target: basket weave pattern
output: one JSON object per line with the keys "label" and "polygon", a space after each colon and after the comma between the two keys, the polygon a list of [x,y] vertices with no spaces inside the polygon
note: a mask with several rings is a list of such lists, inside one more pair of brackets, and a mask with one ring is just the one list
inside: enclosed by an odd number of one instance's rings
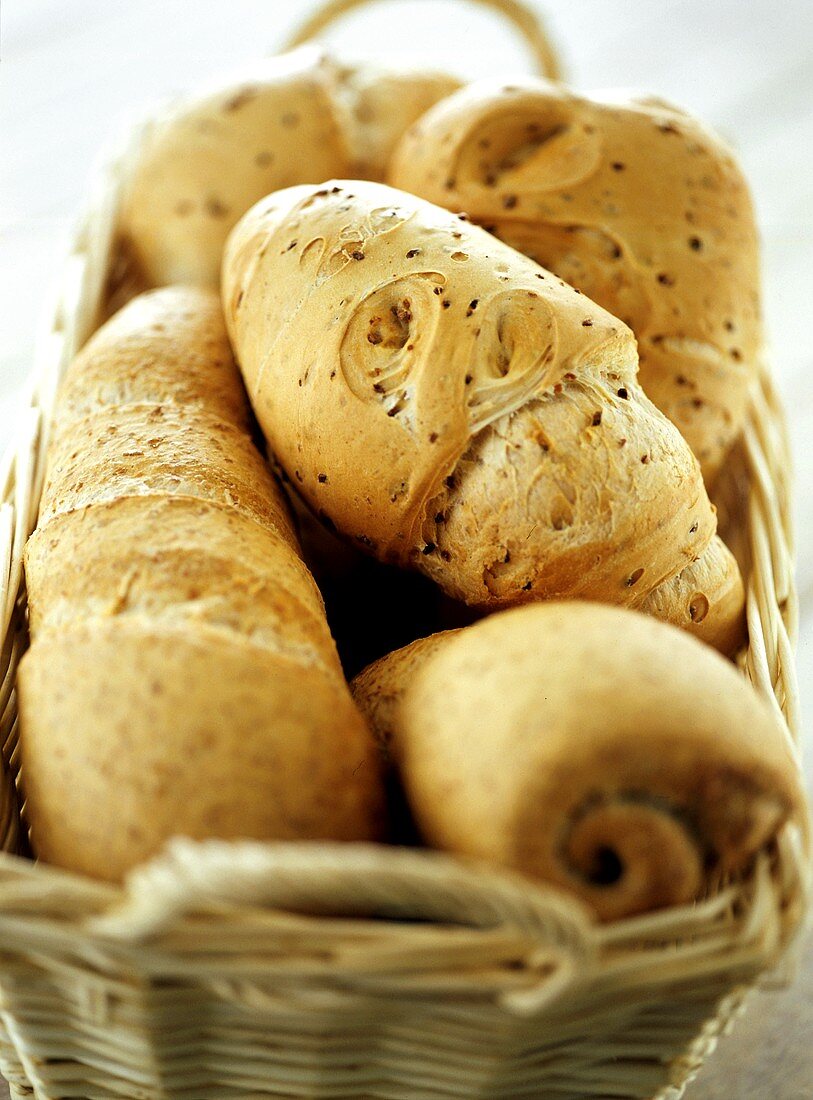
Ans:
{"label": "basket weave pattern", "polygon": [[[807,868],[799,833],[790,825],[741,882],[723,883],[700,904],[597,927],[572,899],[519,878],[431,853],[357,845],[229,844],[177,841],[155,862],[137,871],[121,889],[34,864],[28,857],[17,787],[15,671],[27,639],[22,550],[36,519],[55,392],[64,368],[97,325],[115,255],[114,226],[121,185],[143,130],[104,172],[70,252],[58,303],[40,344],[30,397],[0,471],[0,610],[3,616],[0,724],[0,1065],[15,1097],[215,1098],[269,1096],[418,1100],[440,1097],[677,1098],[758,977],[781,958],[802,922],[807,902]],[[783,418],[769,379],[763,378],[730,473],[745,499],[735,537],[746,565],[750,643],[740,659],[744,672],[783,714],[792,740],[799,726],[793,651],[797,620],[789,520],[789,463]]]}

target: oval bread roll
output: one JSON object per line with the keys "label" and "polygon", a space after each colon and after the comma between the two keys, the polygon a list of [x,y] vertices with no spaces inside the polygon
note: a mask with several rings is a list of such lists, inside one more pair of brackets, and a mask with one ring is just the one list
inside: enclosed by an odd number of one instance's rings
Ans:
{"label": "oval bread roll", "polygon": [[590,98],[538,79],[527,78],[507,86],[490,81],[469,85],[433,108],[406,134],[393,153],[388,181],[454,211],[465,210],[475,221],[578,288],[633,328],[639,344],[641,384],[650,398],[677,425],[699,459],[706,479],[713,478],[742,425],[749,391],[762,355],[758,242],[753,209],[745,179],[730,150],[700,121],[660,100],[608,95]]}
{"label": "oval bread roll", "polygon": [[306,46],[287,54],[259,61],[236,77],[219,81],[211,91],[181,101],[147,133],[125,191],[119,227],[121,253],[128,258],[128,282],[152,286],[178,283],[218,287],[222,250],[229,230],[249,207],[268,193],[290,185],[359,174],[383,178],[389,154],[401,133],[436,101],[457,88],[461,81],[445,74],[407,70],[392,71],[366,66],[340,66],[316,47]]}
{"label": "oval bread roll", "polygon": [[[356,181],[290,189],[270,196],[247,214],[230,236],[224,260],[223,294],[227,322],[255,411],[277,459],[314,512],[379,559],[420,569],[457,600],[487,608],[542,598],[579,596],[639,607],[657,587],[703,557],[715,534],[715,520],[696,461],[675,428],[649,402],[638,383],[635,342],[630,329],[570,287],[475,226],[423,201],[379,184]],[[742,616],[742,604],[725,608],[726,618]]]}
{"label": "oval bread roll", "polygon": [[727,661],[684,633],[628,610],[573,602],[543,603],[494,615],[471,627],[436,635],[377,661],[354,680],[353,691],[400,776],[415,823],[428,845],[502,864],[574,892],[605,921],[698,899],[723,875],[738,873],[792,818],[804,832],[807,818],[798,772],[783,723]]}
{"label": "oval bread roll", "polygon": [[347,690],[316,586],[301,560],[283,496],[248,434],[250,415],[214,294],[190,289],[167,289],[140,296],[101,329],[71,365],[60,394],[39,522],[25,552],[32,644],[19,673],[22,773],[33,846],[41,859],[100,878],[117,880],[173,836],[362,839],[378,835],[383,790],[369,733]]}

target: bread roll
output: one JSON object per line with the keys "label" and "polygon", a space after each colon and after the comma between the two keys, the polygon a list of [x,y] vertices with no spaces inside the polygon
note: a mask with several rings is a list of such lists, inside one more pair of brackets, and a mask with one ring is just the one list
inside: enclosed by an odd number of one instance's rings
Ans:
{"label": "bread roll", "polygon": [[472,219],[575,286],[633,328],[639,344],[641,384],[650,398],[678,427],[698,457],[707,480],[713,478],[742,425],[749,392],[762,352],[757,232],[747,185],[731,151],[701,122],[661,100],[605,96],[590,98],[530,77],[507,86],[489,81],[466,87],[430,110],[402,139],[392,157],[388,182],[456,211],[465,210]]}
{"label": "bread roll", "polygon": [[307,46],[290,54],[258,61],[235,78],[220,81],[210,92],[178,103],[146,136],[124,195],[119,231],[150,285],[181,283],[217,287],[222,247],[230,228],[257,199],[279,187],[321,179],[345,170],[350,158],[347,137],[333,93],[333,74],[323,53]]}
{"label": "bread roll", "polygon": [[402,134],[437,102],[461,87],[461,80],[447,73],[409,69],[397,70],[386,69],[370,64],[358,65],[341,65],[337,67],[337,93],[346,110],[351,165],[348,174],[354,178],[382,181],[385,177],[390,156]]}
{"label": "bread roll", "polygon": [[230,236],[224,260],[224,306],[231,336],[257,416],[275,454],[295,486],[317,514],[378,559],[418,568],[459,601],[486,608],[549,597],[586,597],[639,607],[654,589],[703,556],[714,535],[715,521],[696,461],[675,428],[650,403],[637,383],[635,342],[629,328],[558,279],[479,229],[421,200],[378,184],[354,181],[279,191],[252,209]]}
{"label": "bread roll", "polygon": [[222,247],[230,229],[251,205],[270,192],[294,184],[362,173],[382,178],[389,153],[402,132],[438,99],[459,87],[459,80],[439,73],[383,70],[368,66],[340,66],[317,48],[308,46],[284,55],[259,61],[236,76],[218,82],[210,91],[181,101],[147,134],[125,191],[119,226],[120,256],[128,258],[126,284],[151,286],[179,283],[218,287]]}
{"label": "bread roll", "polygon": [[733,656],[746,642],[744,606],[745,597],[742,577],[735,557],[719,536],[715,536],[701,556],[674,578],[655,589],[641,605],[640,610],[688,631],[726,655]]}
{"label": "bread roll", "polygon": [[26,565],[32,644],[19,672],[22,772],[33,845],[40,859],[111,881],[156,852],[169,836],[363,839],[378,835],[382,787],[368,730],[349,697],[316,586],[300,558],[283,497],[249,435],[250,415],[214,294],[192,289],[167,289],[139,297],[101,329],[71,365],[60,394],[39,523],[26,549]]}
{"label": "bread roll", "polygon": [[804,830],[807,820],[798,772],[782,722],[726,660],[684,633],[630,611],[596,604],[543,603],[494,615],[473,626],[424,639],[370,666],[353,683],[354,694],[400,775],[417,827],[428,845],[504,865],[572,891],[606,921],[698,899],[723,875],[739,873],[791,818]]}

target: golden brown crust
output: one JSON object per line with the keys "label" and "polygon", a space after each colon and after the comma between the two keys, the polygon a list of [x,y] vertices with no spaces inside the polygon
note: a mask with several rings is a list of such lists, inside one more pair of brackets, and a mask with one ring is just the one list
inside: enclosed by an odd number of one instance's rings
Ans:
{"label": "golden brown crust", "polygon": [[453,210],[464,210],[474,220],[581,290],[632,327],[638,339],[642,385],[652,400],[678,426],[699,459],[706,477],[713,476],[741,427],[749,389],[762,353],[757,234],[747,185],[729,149],[696,119],[658,100],[581,97],[560,86],[528,77],[508,87],[491,81],[468,86],[434,107],[404,136],[392,156],[388,181]]}
{"label": "golden brown crust", "polygon": [[58,418],[51,446],[40,514],[42,524],[57,515],[127,496],[176,496],[212,501],[232,508],[277,531],[293,545],[293,534],[286,504],[262,458],[246,432],[199,409],[143,403],[105,409],[90,416],[63,424]]}
{"label": "golden brown crust", "polygon": [[543,603],[491,616],[474,626],[424,640],[376,663],[353,682],[354,695],[399,769],[414,819],[429,845],[507,865],[575,892],[605,920],[693,900],[719,875],[743,870],[756,851],[770,844],[789,817],[806,829],[805,800],[785,728],[731,664],[684,633],[627,610],[579,602]]}
{"label": "golden brown crust", "polygon": [[[82,349],[81,359],[70,365],[60,387],[57,415],[60,425],[91,415],[100,410],[129,405],[193,408],[231,423],[232,427],[245,431],[250,423],[249,405],[243,388],[235,385],[233,357],[228,342],[224,342],[222,315],[206,300],[178,288],[145,293],[113,317]],[[116,370],[110,371],[110,344],[116,345]],[[167,324],[167,312],[171,310],[171,324]]]}
{"label": "golden brown crust", "polygon": [[229,230],[255,202],[276,189],[338,176],[382,177],[391,151],[401,133],[434,103],[460,86],[460,81],[441,73],[389,70],[366,66],[341,66],[316,47],[309,46],[255,63],[238,75],[218,82],[211,91],[181,101],[148,132],[126,189],[119,227],[121,257],[128,260],[123,286],[111,287],[113,299],[121,302],[132,285],[191,284],[215,288],[219,281],[221,254]]}
{"label": "golden brown crust", "polygon": [[348,142],[332,89],[332,69],[322,53],[311,46],[286,55],[258,61],[239,76],[222,81],[211,92],[182,102],[162,119],[147,136],[125,194],[120,229],[150,285],[181,283],[217,287],[222,248],[230,228],[255,201],[277,188],[346,172],[349,162]]}
{"label": "golden brown crust", "polygon": [[247,433],[248,411],[215,294],[170,288],[137,299],[98,333],[69,368],[58,407],[38,527],[25,551],[32,645],[20,668],[21,747],[27,808],[35,850],[41,858],[99,877],[116,879],[174,835],[273,838],[369,839],[380,830],[382,790],[369,733],[350,700],[316,586],[301,560],[284,497]]}
{"label": "golden brown crust", "polygon": [[355,181],[280,191],[252,209],[231,235],[223,263],[225,315],[255,410],[275,454],[310,507],[378,558],[419,568],[459,600],[486,607],[549,596],[586,596],[635,605],[704,552],[716,526],[696,461],[674,427],[651,405],[637,384],[634,340],[628,329],[592,302],[478,228],[410,195],[380,185]]}
{"label": "golden brown crust", "polygon": [[373,732],[386,759],[392,759],[391,740],[398,727],[400,708],[405,689],[412,681],[427,660],[442,647],[451,636],[457,634],[460,630],[447,630],[419,639],[375,661],[360,672],[351,682],[352,694],[367,715]]}
{"label": "golden brown crust", "polygon": [[148,618],[93,619],[41,634],[22,665],[21,711],[26,798],[34,846],[39,858],[97,877],[114,880],[151,855],[170,837],[364,840],[373,834],[374,792],[379,782],[362,720],[336,675],[218,632],[158,627]]}
{"label": "golden brown crust", "polygon": [[[32,633],[47,629],[60,630],[80,620],[111,616],[148,618],[154,626],[186,624],[191,634],[204,625],[280,653],[295,654],[303,664],[319,664],[335,672],[335,660],[319,592],[304,563],[292,551],[290,543],[235,509],[193,499],[157,496],[117,498],[53,518],[31,536],[26,552],[27,570],[38,581],[28,597]],[[134,540],[135,530],[150,533],[139,541]]]}
{"label": "golden brown crust", "polygon": [[402,134],[436,103],[461,87],[462,81],[446,73],[416,70],[389,70],[366,64],[338,67],[336,77],[336,93],[345,106],[351,159],[349,177],[383,181],[391,154]]}
{"label": "golden brown crust", "polygon": [[743,580],[736,559],[722,540],[715,535],[702,555],[679,574],[655,589],[640,606],[641,611],[686,630],[724,654],[731,656],[746,642],[745,601]]}
{"label": "golden brown crust", "polygon": [[[438,546],[421,567],[442,583],[444,567],[464,562],[466,588],[453,576],[450,593],[481,607],[559,597],[583,597],[638,607],[655,587],[690,563],[713,529],[713,517],[699,479],[687,486],[687,449],[676,433],[662,431],[664,420],[631,377],[612,375],[565,381],[559,393],[552,393],[497,421],[476,439],[458,463],[451,481],[432,502],[422,536]],[[474,578],[481,583],[475,599],[471,598]],[[621,387],[628,397],[617,398]]]}

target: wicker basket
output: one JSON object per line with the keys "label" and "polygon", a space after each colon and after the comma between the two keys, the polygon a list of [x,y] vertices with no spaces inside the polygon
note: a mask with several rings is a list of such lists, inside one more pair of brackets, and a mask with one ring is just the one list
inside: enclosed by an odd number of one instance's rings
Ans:
{"label": "wicker basket", "polygon": [[[16,668],[27,641],[22,551],[36,518],[55,390],[66,365],[96,327],[117,261],[114,228],[121,185],[143,134],[143,127],[104,171],[69,255],[59,300],[40,344],[30,397],[0,474],[0,609],[3,613],[0,813],[0,1066],[15,1098],[299,1097],[416,1100],[444,1097],[659,1098],[676,1099],[760,975],[786,957],[807,909],[808,868],[799,832],[789,826],[742,881],[723,883],[702,903],[598,927],[572,899],[512,875],[427,852],[359,845],[176,842],[119,889],[36,864],[27,857],[16,787]],[[793,656],[796,616],[789,528],[788,457],[782,416],[768,378],[763,378],[731,470],[733,529],[747,575],[750,645],[741,658],[743,670],[784,716],[791,738],[798,728]]]}

